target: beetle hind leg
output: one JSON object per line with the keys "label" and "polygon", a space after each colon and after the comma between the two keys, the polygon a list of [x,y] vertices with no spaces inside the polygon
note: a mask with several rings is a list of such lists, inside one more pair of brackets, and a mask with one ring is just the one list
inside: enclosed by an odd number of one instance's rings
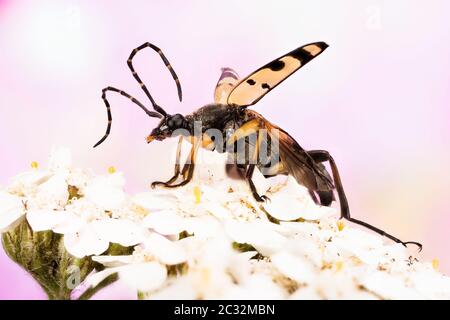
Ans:
{"label": "beetle hind leg", "polygon": [[413,241],[409,241],[405,242],[378,228],[370,224],[360,220],[351,217],[348,203],[342,184],[338,170],[336,164],[334,160],[328,151],[322,150],[313,150],[307,152],[315,161],[319,162],[323,162],[328,161],[330,165],[332,171],[334,183],[339,197],[340,206],[341,210],[341,217],[353,223],[358,224],[367,228],[398,243],[400,243],[406,247],[407,244],[413,244],[419,247],[419,251],[423,250],[422,249],[422,245],[418,242]]}

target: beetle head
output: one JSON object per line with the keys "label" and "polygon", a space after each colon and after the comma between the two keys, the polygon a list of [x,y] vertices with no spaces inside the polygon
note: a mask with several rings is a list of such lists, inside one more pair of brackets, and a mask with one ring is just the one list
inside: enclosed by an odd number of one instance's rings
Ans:
{"label": "beetle head", "polygon": [[176,136],[179,129],[187,129],[187,124],[186,120],[184,116],[180,114],[173,115],[168,115],[164,116],[156,128],[153,129],[146,139],[148,144],[154,140],[161,141],[169,137]]}

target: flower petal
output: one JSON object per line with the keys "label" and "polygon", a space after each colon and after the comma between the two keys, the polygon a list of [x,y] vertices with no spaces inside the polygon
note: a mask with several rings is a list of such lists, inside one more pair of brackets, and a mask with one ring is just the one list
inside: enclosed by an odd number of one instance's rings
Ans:
{"label": "flower petal", "polygon": [[450,299],[450,277],[442,275],[434,270],[426,270],[414,273],[410,275],[411,281],[417,289],[419,291],[425,295],[427,299],[443,299],[447,300]]}
{"label": "flower petal", "polygon": [[211,216],[201,216],[199,217],[186,218],[184,221],[186,228],[187,233],[194,234],[198,239],[204,239],[216,236],[221,231],[222,227],[219,221],[215,218]]}
{"label": "flower petal", "polygon": [[57,225],[63,222],[65,218],[65,211],[59,211],[47,209],[35,209],[33,210],[29,210],[26,215],[27,220],[34,232],[49,230],[53,229]]}
{"label": "flower petal", "polygon": [[319,220],[336,214],[336,209],[328,207],[315,205],[312,201],[306,201],[297,195],[287,194],[279,194],[277,193],[269,198],[272,199],[263,205],[267,212],[273,217],[282,221],[292,221],[301,218],[308,220]]}
{"label": "flower petal", "polygon": [[283,248],[286,243],[287,239],[275,231],[271,228],[271,223],[256,220],[252,222],[239,222],[230,220],[226,222],[225,227],[228,234],[233,240],[239,243],[245,243],[250,244],[258,250],[262,255],[269,256]]}
{"label": "flower petal", "polygon": [[295,291],[289,298],[291,300],[321,300],[322,298],[318,293],[316,288],[309,286],[305,287],[302,287]]}
{"label": "flower petal", "polygon": [[62,170],[69,170],[72,165],[72,156],[70,148],[60,147],[52,149],[49,161],[49,167],[50,169],[55,171]]}
{"label": "flower petal", "polygon": [[198,298],[197,292],[188,279],[184,275],[183,277],[178,278],[176,282],[164,288],[149,296],[148,299],[157,300],[193,300]]}
{"label": "flower petal", "polygon": [[97,286],[100,282],[109,276],[120,271],[122,267],[115,267],[113,268],[107,268],[101,271],[94,273],[90,274],[85,280],[83,284],[87,286],[88,287],[93,287]]}
{"label": "flower petal", "polygon": [[107,240],[103,239],[94,231],[92,227],[88,225],[78,232],[77,233],[69,234],[64,235],[64,244],[68,252],[76,257],[81,258],[85,256],[94,255],[99,255],[106,251],[109,247],[109,243]]}
{"label": "flower petal", "polygon": [[68,211],[64,211],[64,215],[62,219],[56,224],[55,225],[52,230],[57,233],[64,234],[76,233],[78,231],[85,225],[85,222],[79,217],[73,213]]}
{"label": "flower petal", "polygon": [[220,219],[224,219],[228,217],[229,215],[229,210],[228,210],[218,202],[206,202],[208,203],[203,203],[201,204],[203,208],[216,217]]}
{"label": "flower petal", "polygon": [[165,281],[167,277],[167,270],[164,266],[157,262],[147,262],[149,263],[132,264],[127,266],[119,267],[119,275],[120,279],[130,286],[137,289],[137,290],[146,292],[154,290],[162,286]]}
{"label": "flower petal", "polygon": [[270,258],[274,266],[283,274],[287,277],[292,279],[296,281],[301,284],[308,284],[312,283],[316,279],[316,275],[313,270],[312,265],[306,260],[297,256],[291,254],[285,251],[277,253]]}
{"label": "flower petal", "polygon": [[107,267],[116,267],[129,264],[133,262],[134,258],[132,255],[122,256],[124,255],[114,256],[107,255],[103,255],[101,256],[92,256],[92,260],[102,264],[103,265]]}
{"label": "flower petal", "polygon": [[67,182],[66,181],[66,174],[58,173],[49,178],[48,180],[40,185],[38,191],[38,197],[47,200],[50,205],[54,206],[63,206],[67,203],[69,195]]}
{"label": "flower petal", "polygon": [[120,219],[104,218],[104,219],[93,221],[91,224],[97,235],[101,238],[113,243],[117,243],[124,246],[131,246],[140,243],[144,239],[143,232],[144,230],[132,221],[124,219]]}
{"label": "flower petal", "polygon": [[5,192],[0,192],[0,232],[6,231],[14,226],[23,216],[25,212],[23,204],[21,198],[18,197]]}
{"label": "flower petal", "polygon": [[152,212],[165,210],[166,211],[176,208],[178,200],[177,196],[173,194],[167,192],[161,191],[155,191],[153,192],[143,192],[139,193],[132,197],[131,201],[136,204]]}
{"label": "flower petal", "polygon": [[162,211],[152,212],[143,219],[142,224],[145,227],[150,228],[161,234],[166,235],[175,235],[185,230],[183,218],[176,214],[170,211],[166,211]]}
{"label": "flower petal", "polygon": [[364,278],[361,283],[365,288],[387,299],[393,299],[410,300],[419,299],[421,300],[425,298],[424,296],[412,288],[407,286],[403,279],[398,276],[389,275],[388,273],[379,271],[375,271]]}
{"label": "flower petal", "polygon": [[333,242],[340,254],[346,257],[352,256],[356,257],[366,264],[374,266],[380,262],[382,257],[378,252],[383,250],[383,241],[380,237],[358,229],[345,228],[343,231],[339,232],[338,237],[334,238]]}
{"label": "flower petal", "polygon": [[124,192],[122,188],[124,183],[122,175],[119,173],[109,174],[113,177],[102,176],[95,178],[86,186],[85,191],[85,197],[97,205],[107,210],[113,210],[118,208],[124,203],[126,198]]}
{"label": "flower petal", "polygon": [[286,295],[285,291],[279,286],[275,284],[271,276],[264,274],[255,274],[248,277],[243,285],[239,286],[229,286],[230,289],[225,291],[224,295],[224,299],[239,300],[255,299],[256,300],[272,300],[285,299]]}
{"label": "flower petal", "polygon": [[160,261],[165,264],[172,265],[179,264],[186,261],[187,257],[183,248],[176,243],[171,241],[164,237],[156,233],[151,233],[144,241],[145,250],[149,252],[153,255]]}
{"label": "flower petal", "polygon": [[43,183],[49,179],[52,175],[49,171],[45,170],[31,170],[19,174],[12,178],[12,182],[9,188],[16,191],[24,191],[23,189],[29,188],[33,186],[37,186]]}

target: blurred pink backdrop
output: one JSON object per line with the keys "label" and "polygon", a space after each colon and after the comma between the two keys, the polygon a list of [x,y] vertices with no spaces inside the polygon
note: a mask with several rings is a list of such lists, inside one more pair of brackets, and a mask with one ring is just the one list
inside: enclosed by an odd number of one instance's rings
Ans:
{"label": "blurred pink backdrop", "polygon": [[[439,258],[441,270],[450,275],[450,212],[448,202],[450,183],[450,110],[450,42],[449,1],[370,0],[358,1],[133,1],[22,1],[0,0],[0,184],[4,186],[12,176],[28,168],[33,159],[45,165],[51,146],[69,146],[73,151],[75,164],[102,172],[112,164],[126,173],[128,192],[147,189],[151,180],[169,178],[168,151],[176,144],[175,140],[147,145],[143,139],[156,123],[121,96],[111,96],[113,119],[112,135],[95,151],[91,146],[103,135],[106,125],[106,112],[100,97],[102,88],[108,85],[118,86],[145,102],[145,98],[126,66],[126,60],[131,50],[147,40],[162,48],[180,77],[184,95],[183,104],[178,103],[174,84],[157,55],[149,51],[138,55],[135,64],[157,101],[172,113],[188,113],[213,100],[213,90],[223,66],[231,66],[243,76],[280,55],[308,42],[325,41],[331,46],[326,52],[265,97],[254,108],[292,134],[307,149],[327,149],[333,154],[339,166],[353,215],[381,227],[402,239],[423,242],[423,259]],[[40,299],[46,296],[27,274],[9,260],[1,249],[0,258],[0,299]],[[123,297],[122,291],[118,289],[98,295],[103,298]]]}

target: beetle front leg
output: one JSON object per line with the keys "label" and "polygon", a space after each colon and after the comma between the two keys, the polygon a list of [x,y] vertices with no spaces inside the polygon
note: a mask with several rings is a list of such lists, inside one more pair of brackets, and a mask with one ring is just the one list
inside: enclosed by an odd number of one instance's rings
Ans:
{"label": "beetle front leg", "polygon": [[[190,154],[188,160],[184,165],[181,171],[181,176],[183,176],[184,180],[176,184],[171,184],[176,180],[180,174],[179,160],[181,152],[181,147],[179,148],[180,152],[177,152],[177,163],[175,169],[175,175],[170,180],[166,182],[162,182],[156,181],[151,184],[152,188],[156,187],[157,185],[161,185],[167,188],[174,188],[186,185],[188,183],[192,180],[194,172],[195,166],[195,162],[201,140],[195,139],[194,145],[191,149]],[[182,139],[180,136],[180,142]],[[181,141],[180,144],[181,146]]]}
{"label": "beetle front leg", "polygon": [[180,174],[180,163],[181,153],[181,149],[183,138],[181,135],[179,138],[179,140],[177,145],[176,160],[174,168],[174,175],[168,181],[164,182],[160,181],[156,181],[151,183],[151,188],[154,188],[159,185],[166,186],[170,185],[171,184],[175,181],[176,181]]}
{"label": "beetle front leg", "polygon": [[195,167],[195,164],[193,163],[189,163],[185,164],[183,169],[182,171],[182,175],[184,179],[184,180],[177,184],[166,185],[165,187],[168,188],[174,188],[186,185],[187,184],[192,180]]}

